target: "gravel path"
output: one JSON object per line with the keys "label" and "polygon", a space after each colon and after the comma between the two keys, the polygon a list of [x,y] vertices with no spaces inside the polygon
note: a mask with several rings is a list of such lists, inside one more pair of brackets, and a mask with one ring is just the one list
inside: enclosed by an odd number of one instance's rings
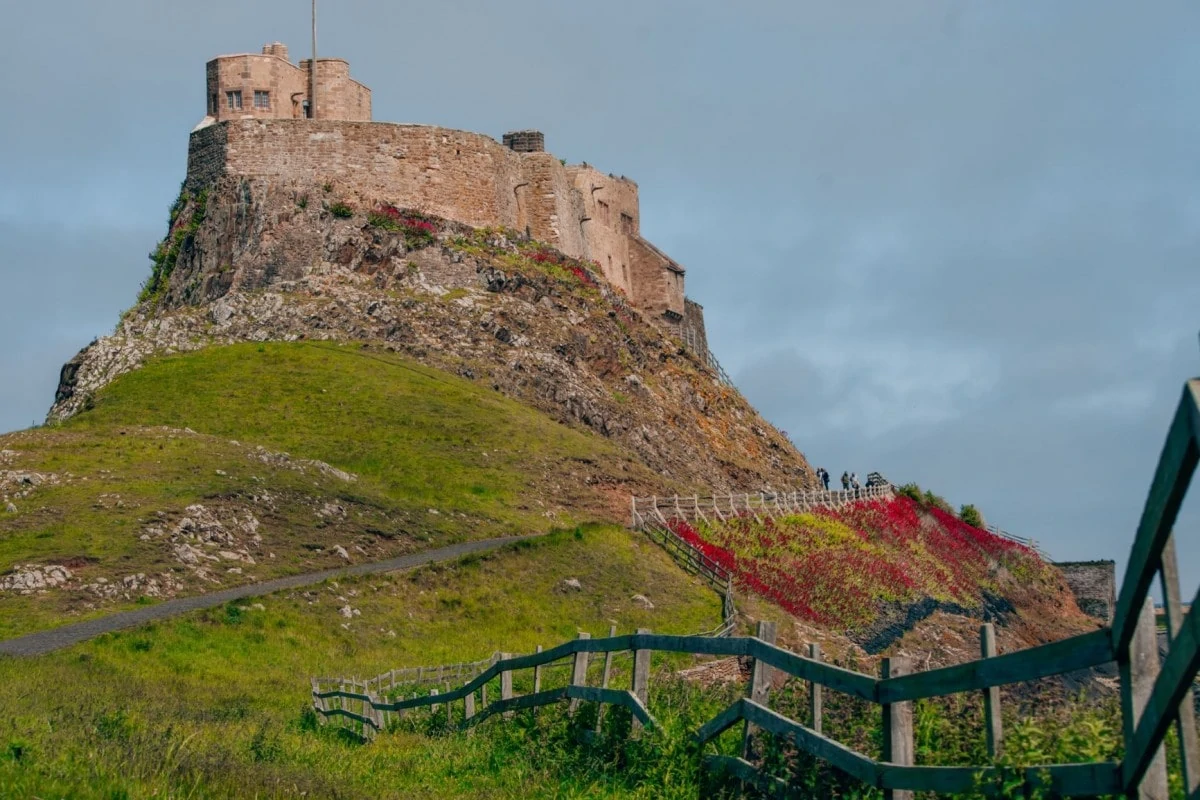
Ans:
{"label": "gravel path", "polygon": [[432,563],[451,560],[468,554],[495,549],[511,543],[538,537],[532,536],[506,537],[466,542],[377,562],[365,563],[276,579],[202,595],[180,598],[141,608],[0,641],[0,655],[36,656],[67,647],[102,634],[132,627],[196,610],[215,607],[234,600],[260,596],[283,590],[315,584],[328,579],[381,573],[408,569]]}

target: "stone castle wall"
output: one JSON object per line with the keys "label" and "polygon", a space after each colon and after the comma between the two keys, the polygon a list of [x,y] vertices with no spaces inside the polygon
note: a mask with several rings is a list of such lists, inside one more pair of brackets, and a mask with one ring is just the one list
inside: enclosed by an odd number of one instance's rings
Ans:
{"label": "stone castle wall", "polygon": [[633,303],[677,331],[684,314],[684,270],[641,237],[637,183],[583,166],[566,167],[552,155],[543,151],[517,152],[484,135],[433,126],[328,120],[238,119],[204,126],[191,134],[186,189],[194,192],[226,175],[310,181],[331,186],[331,198],[369,207],[383,202],[424,211],[478,227],[501,225],[524,231],[573,257],[596,260],[607,279],[625,292]]}
{"label": "stone castle wall", "polygon": [[1055,566],[1062,571],[1069,586],[1076,598],[1077,604],[1084,613],[1106,624],[1111,624],[1116,602],[1116,589],[1115,562],[1110,560],[1080,562],[1056,562]]}

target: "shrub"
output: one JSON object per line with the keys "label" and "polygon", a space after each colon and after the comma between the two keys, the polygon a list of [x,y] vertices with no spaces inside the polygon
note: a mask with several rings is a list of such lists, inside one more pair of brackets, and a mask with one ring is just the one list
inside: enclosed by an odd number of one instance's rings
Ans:
{"label": "shrub", "polygon": [[393,206],[384,204],[368,214],[368,224],[379,229],[401,232],[404,234],[406,246],[412,251],[433,244],[440,229],[440,223],[435,219],[417,211],[403,211]]}
{"label": "shrub", "polygon": [[974,505],[967,504],[961,506],[959,513],[959,517],[963,522],[976,528],[985,528],[984,520],[980,512]]}
{"label": "shrub", "polygon": [[347,204],[341,201],[337,201],[329,206],[330,213],[336,218],[343,219],[347,219],[352,217],[354,213],[353,209]]}

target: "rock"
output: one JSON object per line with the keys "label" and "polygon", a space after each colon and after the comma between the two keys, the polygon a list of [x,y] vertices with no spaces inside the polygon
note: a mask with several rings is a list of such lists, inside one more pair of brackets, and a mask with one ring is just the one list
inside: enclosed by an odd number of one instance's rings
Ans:
{"label": "rock", "polygon": [[18,509],[16,505],[11,502],[8,502],[5,507],[6,511],[11,514],[15,514],[18,513]]}
{"label": "rock", "polygon": [[350,618],[354,616],[354,610],[349,605],[345,605],[339,609],[340,615],[346,618]]}
{"label": "rock", "polygon": [[59,565],[26,565],[18,568],[13,572],[0,578],[0,591],[16,591],[26,594],[60,586],[68,582],[74,576],[69,569]]}
{"label": "rock", "polygon": [[230,320],[234,315],[234,310],[230,302],[228,297],[222,297],[212,308],[210,314],[212,321],[216,324],[220,325]]}
{"label": "rock", "polygon": [[631,600],[636,603],[647,609],[653,609],[654,607],[653,603],[645,596],[641,594],[637,594],[631,597]]}
{"label": "rock", "polygon": [[334,552],[339,556],[345,560],[349,561],[350,559],[349,553],[347,551],[342,545],[338,545],[334,547]]}
{"label": "rock", "polygon": [[250,607],[254,610],[261,611],[265,611],[266,609],[265,605],[261,603],[255,603]]}
{"label": "rock", "polygon": [[562,588],[567,591],[582,591],[583,587],[580,581],[574,577],[563,581],[562,584]]}

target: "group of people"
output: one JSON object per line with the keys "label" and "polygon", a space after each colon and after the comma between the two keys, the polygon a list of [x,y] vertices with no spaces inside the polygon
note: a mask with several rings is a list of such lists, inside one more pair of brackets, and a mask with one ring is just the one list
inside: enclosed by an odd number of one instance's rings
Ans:
{"label": "group of people", "polygon": [[[862,487],[855,472],[844,471],[841,477],[841,483],[844,491],[848,492],[852,490],[859,491]],[[827,492],[830,487],[830,474],[822,467],[818,467],[817,472],[817,477]]]}

